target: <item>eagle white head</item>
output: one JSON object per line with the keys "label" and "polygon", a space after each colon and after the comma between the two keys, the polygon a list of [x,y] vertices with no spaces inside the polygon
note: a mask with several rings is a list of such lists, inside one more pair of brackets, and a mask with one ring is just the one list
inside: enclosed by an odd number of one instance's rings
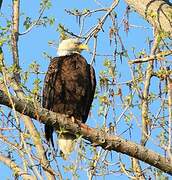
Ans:
{"label": "eagle white head", "polygon": [[68,38],[70,39],[66,39],[64,40],[60,43],[57,52],[58,50],[58,55],[61,56],[72,55],[70,54],[76,53],[80,54],[81,52],[81,51],[85,50],[89,50],[87,45],[86,44],[82,44],[78,39],[74,38]]}

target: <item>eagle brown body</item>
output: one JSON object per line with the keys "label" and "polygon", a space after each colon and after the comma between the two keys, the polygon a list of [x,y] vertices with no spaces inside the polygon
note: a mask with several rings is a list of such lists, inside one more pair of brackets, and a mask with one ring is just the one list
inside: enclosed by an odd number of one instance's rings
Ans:
{"label": "eagle brown body", "polygon": [[[66,114],[79,120],[83,123],[85,123],[87,119],[89,112],[93,99],[96,85],[96,81],[95,74],[93,67],[88,64],[84,57],[77,53],[74,54],[63,56],[56,57],[51,60],[44,82],[43,95],[43,107],[55,112]],[[53,127],[47,124],[45,126],[45,135],[47,140],[53,142],[52,133],[53,135]],[[70,136],[69,131],[65,136]],[[71,133],[71,138],[73,136]]]}

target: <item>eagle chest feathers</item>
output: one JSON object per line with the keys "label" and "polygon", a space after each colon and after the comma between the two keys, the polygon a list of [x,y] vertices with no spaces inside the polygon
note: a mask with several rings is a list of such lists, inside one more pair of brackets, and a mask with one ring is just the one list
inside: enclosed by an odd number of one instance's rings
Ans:
{"label": "eagle chest feathers", "polygon": [[[56,78],[60,80],[58,82],[57,80],[56,88],[60,82],[61,85],[60,90],[60,91],[64,93],[62,99],[69,103],[71,101],[73,101],[74,104],[76,101],[77,100],[82,101],[82,99],[86,94],[86,90],[88,87],[89,83],[88,70],[89,70],[87,66],[88,66],[85,60],[83,59],[78,60],[78,58],[74,58],[76,59],[66,59],[66,61],[62,61],[61,67],[61,71],[63,71],[57,75],[58,77]],[[78,101],[77,102],[78,104]]]}
{"label": "eagle chest feathers", "polygon": [[71,56],[62,57],[56,58],[58,59],[53,59],[50,65],[50,70],[52,74],[54,73],[52,81],[48,77],[46,82],[48,85],[51,81],[51,86],[48,91],[44,92],[46,93],[50,93],[52,97],[49,99],[51,103],[50,105],[53,112],[54,111],[55,112],[67,114],[76,118],[84,122],[85,120],[84,116],[86,115],[85,108],[86,104],[85,103],[88,97],[89,90],[88,90],[90,86],[90,70],[89,66],[84,58],[80,58],[83,56],[77,55],[69,55]]}
{"label": "eagle chest feathers", "polygon": [[[86,122],[92,102],[93,101],[96,84],[95,74],[94,70],[86,61],[84,57],[79,54],[75,53],[74,54],[65,56],[56,57],[51,60],[44,82],[43,95],[43,107],[55,112],[59,113],[66,114],[79,120],[84,123]],[[62,133],[61,137],[59,137],[59,146],[63,145],[64,146],[59,148],[63,149],[63,153],[70,154],[66,150],[73,141],[75,139],[75,135],[69,133]],[[46,123],[45,128],[45,134],[47,141],[51,140],[52,145],[54,146],[53,141],[53,137],[52,135],[54,130],[52,126]],[[64,142],[68,143],[67,147]],[[66,142],[70,140],[70,143]]]}

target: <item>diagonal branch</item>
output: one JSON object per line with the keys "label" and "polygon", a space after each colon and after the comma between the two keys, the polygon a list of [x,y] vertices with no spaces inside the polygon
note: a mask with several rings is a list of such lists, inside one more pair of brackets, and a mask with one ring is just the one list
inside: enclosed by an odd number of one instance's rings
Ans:
{"label": "diagonal branch", "polygon": [[29,175],[26,171],[25,171],[21,168],[13,161],[8,157],[6,157],[2,155],[0,155],[0,161],[4,163],[6,165],[11,169],[12,169],[15,176],[16,177],[20,176],[24,179],[31,179],[35,180],[37,178],[34,176]]}
{"label": "diagonal branch", "polygon": [[[78,133],[82,135],[82,137],[97,146],[101,146],[103,149],[111,151],[111,150],[122,153],[140,160],[153,166],[167,173],[172,175],[172,164],[171,164],[169,159],[163,157],[159,154],[153,151],[133,142],[129,141],[113,135],[109,135],[109,134],[95,128],[91,128],[83,123],[80,123],[77,119],[75,123],[71,121],[69,117],[63,114],[55,113],[44,108],[41,108],[40,105],[28,100],[17,98],[13,96],[12,98],[15,105],[15,109],[22,114],[26,115],[39,121],[42,123],[47,123],[51,124],[55,128],[59,126],[63,127],[73,133]],[[9,99],[3,92],[4,91],[0,91],[0,104],[6,105],[7,106],[11,108],[11,105]]]}
{"label": "diagonal branch", "polygon": [[38,20],[35,20],[27,30],[21,33],[19,33],[20,37],[22,35],[24,35],[30,32],[33,28],[39,24],[39,20],[40,21],[43,14],[46,8],[46,5],[44,5],[40,11],[39,16],[37,19]]}
{"label": "diagonal branch", "polygon": [[86,36],[86,44],[87,44],[91,37],[95,36],[100,30],[102,30],[104,24],[109,15],[114,9],[118,4],[119,2],[119,0],[114,0],[114,1],[107,12],[106,13],[99,21],[97,25],[93,28],[91,30]]}

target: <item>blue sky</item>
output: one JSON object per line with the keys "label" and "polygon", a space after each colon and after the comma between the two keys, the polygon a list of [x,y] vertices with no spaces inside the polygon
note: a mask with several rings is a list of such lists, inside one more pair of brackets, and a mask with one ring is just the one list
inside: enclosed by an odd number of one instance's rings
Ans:
{"label": "blue sky", "polygon": [[[20,63],[23,70],[27,70],[29,65],[35,60],[40,66],[41,71],[46,71],[48,67],[49,61],[43,57],[43,51],[53,57],[56,56],[56,49],[48,44],[49,41],[56,41],[58,44],[59,34],[56,30],[59,23],[65,24],[66,27],[71,31],[78,34],[80,30],[80,28],[76,21],[75,17],[69,16],[65,11],[65,9],[89,9],[100,8],[96,0],[64,0],[62,1],[52,0],[52,7],[44,13],[45,16],[51,16],[55,18],[55,22],[54,26],[40,27],[35,27],[32,31],[25,35],[21,36],[19,41]],[[123,30],[123,25],[121,25],[120,29],[120,34],[122,37],[123,43],[126,49],[128,50],[129,58],[134,58],[132,51],[133,46],[136,52],[138,52],[145,48],[145,51],[149,52],[146,42],[147,37],[152,38],[152,30],[149,24],[134,12],[130,16],[130,23],[134,25],[146,27],[148,29],[136,28],[131,28],[127,35]],[[31,0],[29,1],[21,1],[21,8],[20,31],[21,33],[25,31],[23,24],[25,17],[28,16],[35,20],[39,15],[38,10],[40,1]],[[115,45],[109,46],[109,41],[108,32],[111,25],[109,19],[103,27],[104,31],[99,33],[97,52],[101,54],[112,54]],[[126,81],[131,79],[127,62],[128,58],[124,58],[121,65],[120,60],[118,57],[117,70],[122,74],[120,78],[118,78],[118,83]],[[97,104],[97,100],[94,101],[95,107],[93,111],[93,116],[88,119],[88,124],[93,127],[98,123],[103,122],[101,118],[97,116],[98,107]],[[11,0],[4,0],[2,8],[2,13],[6,15],[6,17],[10,19],[11,15]],[[85,32],[91,25],[95,25],[98,21],[99,16],[100,17],[105,13],[99,13],[91,17],[89,17],[86,23]],[[105,57],[97,57],[94,66],[97,76],[97,82],[98,80],[98,75],[99,71],[103,69],[103,62]],[[126,9],[126,5],[122,0],[119,6],[115,10],[119,18],[118,23],[121,24],[121,19]],[[9,169],[4,166],[5,165],[0,164],[0,172],[4,172],[0,174],[0,179],[5,179],[8,177],[12,178],[12,175]],[[11,64],[12,60],[8,47],[4,47],[5,56],[7,61],[6,64]],[[132,136],[135,142],[139,142],[140,133],[137,127],[133,127],[137,129],[134,131]],[[126,123],[120,122],[119,134],[123,132],[127,128]],[[91,56],[88,52],[84,52],[83,54],[86,59],[90,62]],[[112,1],[101,1],[104,7],[108,7]],[[120,176],[120,174],[116,175],[116,179],[120,178],[122,180],[129,179],[124,176]],[[91,50],[93,49],[93,42],[92,40],[88,43]],[[116,116],[119,116],[122,110],[116,110]],[[87,179],[86,173],[81,173],[83,179]],[[28,85],[32,88],[32,77],[28,83]],[[136,116],[140,117],[140,112],[135,109]],[[1,25],[5,24],[4,19],[0,17]],[[125,134],[124,137],[129,138],[129,134]],[[112,154],[116,157],[118,156],[117,152]],[[124,95],[129,92],[125,89]],[[127,162],[126,157],[122,161]],[[120,100],[116,103],[120,105]],[[109,119],[112,119],[111,115],[109,115]],[[40,76],[43,80],[44,75]],[[151,146],[154,148],[154,145]]]}

